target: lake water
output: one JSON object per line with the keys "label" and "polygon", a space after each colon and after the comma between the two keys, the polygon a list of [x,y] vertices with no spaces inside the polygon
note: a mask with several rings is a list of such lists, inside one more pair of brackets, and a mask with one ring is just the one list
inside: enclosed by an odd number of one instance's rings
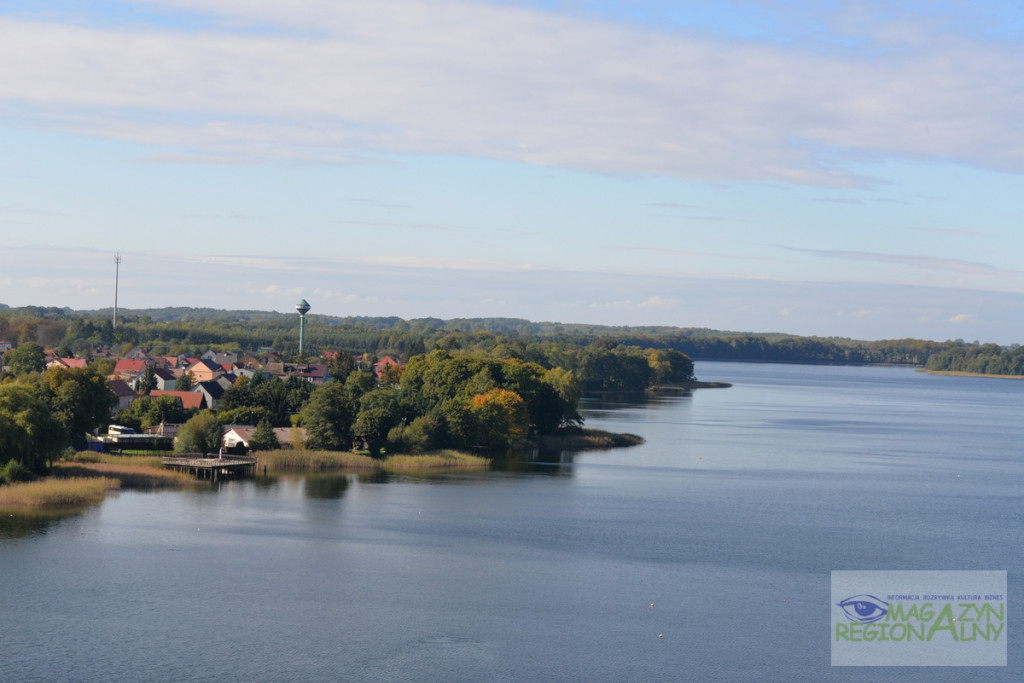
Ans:
{"label": "lake water", "polygon": [[[541,455],[492,472],[431,478],[287,477],[228,482],[207,490],[151,493],[124,492],[75,517],[37,525],[0,519],[0,680],[293,681],[719,681],[1024,681],[1020,628],[1013,609],[1022,594],[1024,522],[1024,382],[931,376],[900,368],[825,367],[700,362],[700,379],[734,382],[733,388],[631,401],[586,401],[587,425],[641,434],[647,443],[632,449]],[[975,569],[1008,571],[1008,666],[983,668],[831,668],[829,571],[842,569]]]}

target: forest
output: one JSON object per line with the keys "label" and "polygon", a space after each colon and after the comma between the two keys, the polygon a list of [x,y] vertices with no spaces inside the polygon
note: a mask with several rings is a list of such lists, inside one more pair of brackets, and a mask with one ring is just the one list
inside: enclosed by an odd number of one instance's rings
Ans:
{"label": "forest", "polygon": [[[563,366],[583,348],[597,341],[642,349],[672,349],[695,359],[810,363],[923,365],[941,351],[979,347],[961,340],[940,342],[915,339],[869,341],[832,337],[804,337],[786,334],[721,331],[702,328],[607,326],[542,322],[504,318],[442,319],[426,318],[407,320],[395,317],[343,317],[308,314],[305,343],[313,356],[330,349],[407,358],[438,348],[521,358],[547,366]],[[0,308],[0,339],[12,342],[35,341],[64,355],[84,357],[100,346],[117,350],[142,345],[155,355],[197,354],[214,347],[237,352],[251,352],[269,347],[289,357],[298,353],[298,320],[294,313],[183,308],[119,310],[117,327],[113,330],[111,309],[81,312],[58,308]]]}

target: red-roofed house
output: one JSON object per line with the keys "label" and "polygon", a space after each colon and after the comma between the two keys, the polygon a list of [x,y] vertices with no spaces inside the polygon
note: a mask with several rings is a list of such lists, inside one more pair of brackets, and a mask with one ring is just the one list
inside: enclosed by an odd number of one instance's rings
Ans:
{"label": "red-roofed house", "polygon": [[115,366],[113,374],[119,378],[124,379],[129,379],[145,370],[146,364],[145,360],[123,358],[117,360]]}
{"label": "red-roofed house", "polygon": [[373,365],[373,371],[379,382],[382,379],[385,368],[389,366],[393,366],[399,369],[404,368],[404,365],[390,356],[385,356],[385,357]]}
{"label": "red-roofed house", "polygon": [[171,396],[181,399],[182,407],[186,410],[190,410],[194,409],[199,410],[207,408],[206,397],[201,393],[190,391],[176,391],[154,390],[150,392],[150,396],[154,397],[163,396]]}
{"label": "red-roofed house", "polygon": [[55,358],[46,363],[46,367],[49,368],[54,366],[58,366],[68,368],[86,368],[88,363],[86,359],[76,358]]}

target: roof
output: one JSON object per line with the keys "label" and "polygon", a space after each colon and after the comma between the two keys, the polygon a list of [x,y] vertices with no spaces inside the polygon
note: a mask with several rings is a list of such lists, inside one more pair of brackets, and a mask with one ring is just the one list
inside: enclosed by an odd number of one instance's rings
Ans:
{"label": "roof", "polygon": [[295,366],[291,374],[296,377],[313,379],[316,378],[326,379],[328,372],[328,366],[321,364],[308,364],[310,365]]}
{"label": "roof", "polygon": [[190,371],[198,366],[201,366],[212,372],[217,373],[224,372],[224,368],[220,365],[208,359],[201,359],[191,364],[188,368]]}
{"label": "roof", "polygon": [[226,390],[222,384],[215,380],[210,380],[208,381],[199,382],[193,387],[192,391],[204,391],[212,400],[218,400],[223,397]]}
{"label": "roof", "polygon": [[119,379],[114,379],[112,380],[108,380],[107,384],[110,389],[118,399],[137,396],[136,392],[123,380]]}
{"label": "roof", "polygon": [[152,390],[149,395],[152,397],[169,396],[179,398],[183,408],[187,410],[194,409],[202,409],[206,407],[205,395],[199,392],[189,391]]}
{"label": "roof", "polygon": [[[233,432],[237,439],[244,443],[244,447],[249,447],[249,443],[257,427],[250,425],[226,425],[224,435],[226,437]],[[305,429],[300,427],[290,428],[288,427],[272,428],[279,443],[283,445],[292,444],[293,440],[294,430],[297,430],[301,439],[305,440],[307,437]]]}
{"label": "roof", "polygon": [[67,368],[87,368],[87,360],[78,358],[64,358],[56,357],[47,363],[47,367],[60,366]]}
{"label": "roof", "polygon": [[167,381],[174,380],[178,378],[174,373],[167,369],[163,368],[154,368],[154,376],[162,380]]}
{"label": "roof", "polygon": [[116,361],[114,370],[114,374],[135,374],[143,371],[146,365],[146,361],[125,358],[121,358]]}
{"label": "roof", "polygon": [[384,370],[387,366],[394,366],[400,368],[404,368],[404,365],[390,356],[386,356],[373,365],[373,370],[378,379],[380,379]]}

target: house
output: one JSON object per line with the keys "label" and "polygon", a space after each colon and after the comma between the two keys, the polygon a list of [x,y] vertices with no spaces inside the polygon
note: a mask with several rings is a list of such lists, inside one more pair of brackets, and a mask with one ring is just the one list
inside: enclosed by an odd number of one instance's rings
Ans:
{"label": "house", "polygon": [[202,393],[205,397],[207,407],[214,408],[218,406],[226,391],[226,387],[217,380],[209,380],[197,383],[192,387],[192,392]]}
{"label": "house", "polygon": [[317,385],[323,384],[330,379],[328,366],[323,364],[307,364],[295,366],[290,375],[305,380]]}
{"label": "house", "polygon": [[[155,381],[154,389],[166,391],[175,390],[178,377],[173,371],[160,367],[154,367],[153,374]],[[144,371],[126,381],[137,391],[139,391],[140,385],[146,371]]]}
{"label": "house", "polygon": [[46,362],[46,368],[48,369],[55,366],[62,367],[69,369],[74,368],[86,368],[88,363],[87,359],[73,358],[64,358],[56,357]]}
{"label": "house", "polygon": [[[245,452],[251,449],[250,442],[256,430],[256,426],[248,425],[227,425],[222,442],[225,449],[236,453]],[[274,428],[273,430],[278,441],[282,448],[293,448],[296,436],[304,442],[307,437],[305,428],[294,427],[296,428]]]}
{"label": "house", "polygon": [[154,368],[154,375],[156,379],[156,389],[161,390],[172,390],[175,388],[177,380],[179,376],[177,375],[169,369],[163,368]]}
{"label": "house", "polygon": [[197,383],[212,380],[225,373],[224,368],[210,360],[204,359],[199,359],[187,367],[186,371],[192,374],[193,380]]}
{"label": "house", "polygon": [[129,380],[143,372],[147,364],[145,360],[124,358],[116,360],[113,374],[116,378]]}
{"label": "house", "polygon": [[183,409],[188,410],[201,410],[209,407],[206,401],[206,395],[200,392],[186,391],[171,391],[153,390],[150,394],[151,397],[170,396],[178,398],[181,402]]}
{"label": "house", "polygon": [[140,347],[133,347],[123,356],[126,358],[132,360],[140,360],[149,363],[153,361],[146,351]]}
{"label": "house", "polygon": [[10,341],[0,340],[0,354],[6,353],[8,351],[12,350],[13,345]]}
{"label": "house", "polygon": [[114,412],[128,408],[131,404],[138,396],[134,390],[122,379],[112,379],[107,381],[108,387],[117,399],[117,403]]}
{"label": "house", "polygon": [[385,356],[385,357],[373,365],[373,371],[379,383],[383,379],[386,368],[393,367],[400,370],[404,368],[405,366],[390,356]]}
{"label": "house", "polygon": [[217,352],[210,350],[205,353],[201,356],[201,360],[208,360],[220,366],[234,366],[238,361],[238,353],[233,353]]}
{"label": "house", "polygon": [[280,362],[271,362],[266,364],[265,369],[267,375],[284,379],[293,376],[318,385],[322,384],[330,379],[328,366],[323,364],[303,364],[297,365]]}

